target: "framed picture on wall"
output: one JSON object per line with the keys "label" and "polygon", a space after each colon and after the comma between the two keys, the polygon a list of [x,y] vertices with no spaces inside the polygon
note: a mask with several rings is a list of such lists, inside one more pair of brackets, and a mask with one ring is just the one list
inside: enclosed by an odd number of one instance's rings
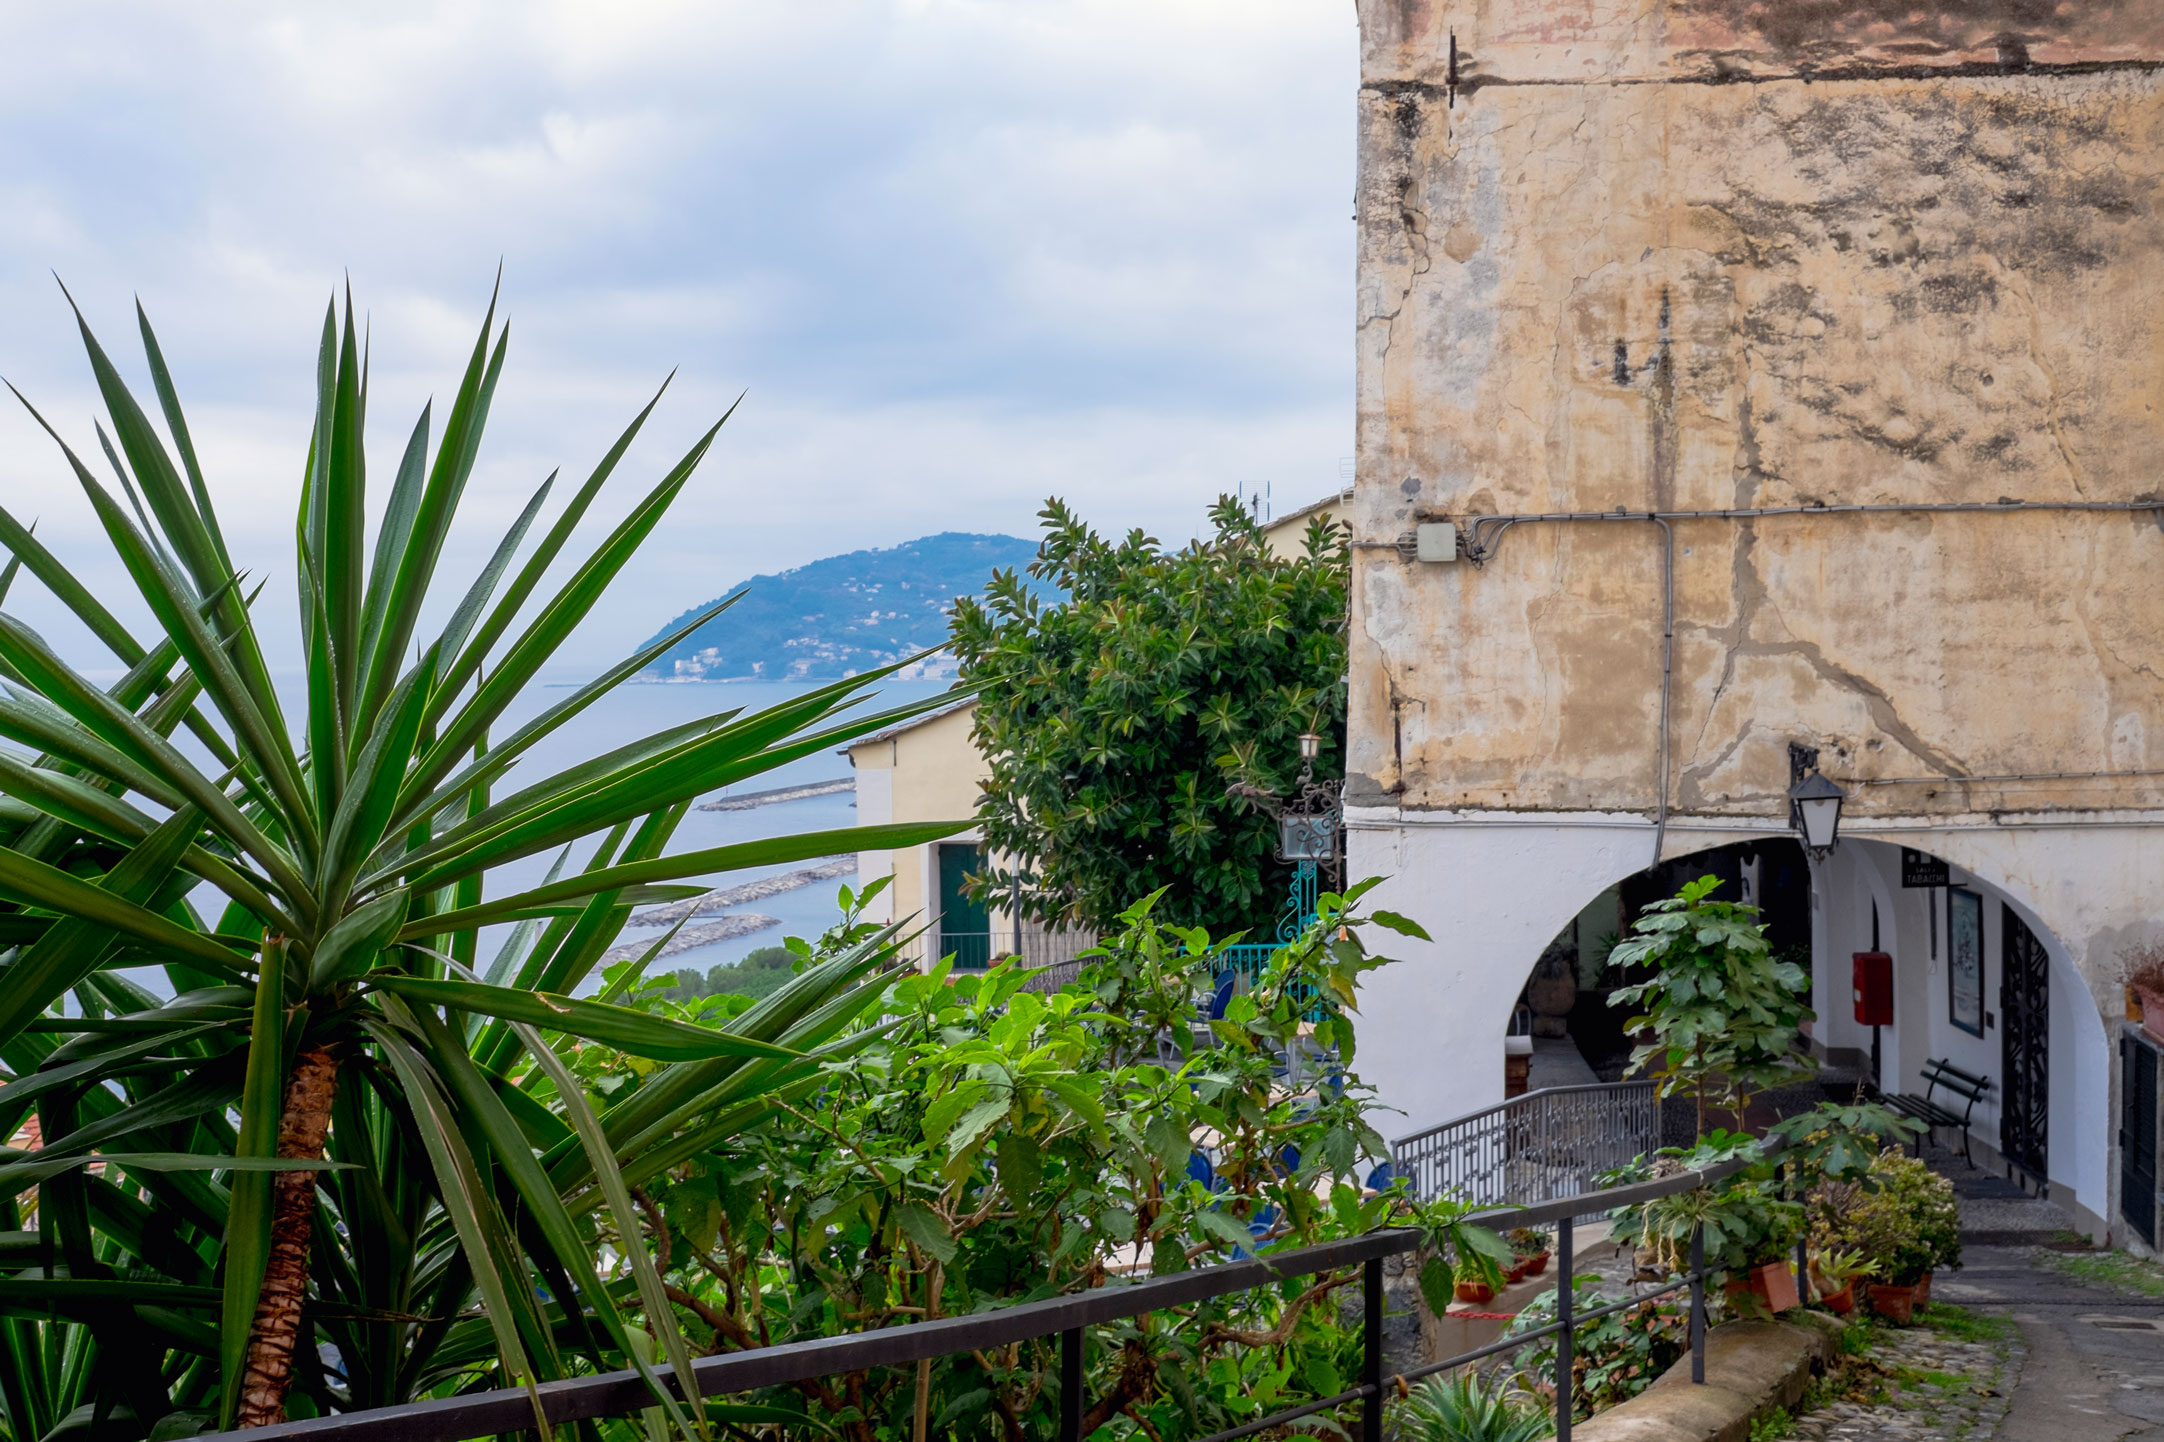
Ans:
{"label": "framed picture on wall", "polygon": [[1978,893],[1957,887],[1947,889],[1949,1015],[1953,1026],[1980,1038],[1984,1035],[1984,955],[1982,898]]}

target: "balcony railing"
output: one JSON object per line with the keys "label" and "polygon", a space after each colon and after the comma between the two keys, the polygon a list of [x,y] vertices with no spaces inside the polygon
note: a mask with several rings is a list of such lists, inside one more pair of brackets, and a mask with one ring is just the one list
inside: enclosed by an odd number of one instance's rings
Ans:
{"label": "balcony railing", "polygon": [[[940,955],[953,957],[955,970],[983,970],[989,967],[995,954],[995,942],[1007,940],[989,932],[955,932],[942,928],[937,936]],[[997,954],[1005,955],[1012,947],[1001,947]]]}
{"label": "balcony railing", "polygon": [[1030,969],[1051,968],[1039,982],[1050,990],[1074,979],[1080,968],[1079,953],[1099,944],[1097,934],[1086,930],[1052,931],[1035,922],[1025,922],[1018,928],[1010,925],[984,931],[955,931],[942,928],[937,936],[938,956],[954,955],[956,970],[981,970],[1005,956],[1019,956]]}

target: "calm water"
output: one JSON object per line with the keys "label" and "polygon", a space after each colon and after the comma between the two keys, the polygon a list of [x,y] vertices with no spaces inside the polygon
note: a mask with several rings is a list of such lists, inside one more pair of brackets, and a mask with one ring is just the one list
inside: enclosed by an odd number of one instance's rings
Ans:
{"label": "calm water", "polygon": [[[621,685],[525,756],[502,785],[508,790],[667,727],[736,708],[751,712],[799,697],[814,687],[784,683],[698,682]],[[693,809],[679,825],[668,852],[699,850],[772,836],[855,826],[854,797],[840,793],[739,811],[715,812]],[[837,890],[854,879],[845,877],[803,887],[735,909],[779,918],[780,926],[676,954],[656,964],[654,970],[707,969],[793,935],[815,937],[838,917]],[[824,749],[727,789],[740,793],[852,776],[847,757]],[[490,874],[489,889],[494,896],[542,883],[553,858],[552,854],[509,865]],[[857,711],[878,711],[941,693],[948,683],[888,681]],[[502,735],[567,696],[569,686],[531,688],[498,728]],[[796,862],[693,879],[719,886],[735,885],[758,876],[793,870],[812,863]],[[660,931],[626,926],[621,941],[659,937]],[[485,932],[481,952],[488,957],[509,929],[501,928],[494,943]],[[572,858],[575,865],[590,848],[581,848]],[[691,924],[719,920],[714,913]]]}

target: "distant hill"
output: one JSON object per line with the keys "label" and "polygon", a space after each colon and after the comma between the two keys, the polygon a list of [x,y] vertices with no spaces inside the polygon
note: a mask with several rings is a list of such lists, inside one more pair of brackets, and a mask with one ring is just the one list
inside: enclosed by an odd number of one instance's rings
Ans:
{"label": "distant hill", "polygon": [[[874,668],[945,642],[949,609],[956,597],[980,594],[995,568],[1024,566],[1035,554],[1036,543],[1015,537],[947,532],[884,549],[859,551],[820,560],[779,574],[756,576],[722,594],[748,588],[748,595],[663,654],[646,674],[649,679],[831,679]],[[704,607],[691,608],[654,634],[659,637],[679,627]],[[926,675],[952,674],[950,664],[928,666]]]}

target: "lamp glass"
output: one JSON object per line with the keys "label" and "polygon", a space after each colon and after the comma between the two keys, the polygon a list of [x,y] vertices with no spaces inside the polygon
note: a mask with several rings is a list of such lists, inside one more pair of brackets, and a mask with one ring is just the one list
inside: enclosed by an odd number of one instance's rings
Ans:
{"label": "lamp glass", "polygon": [[1842,803],[1841,796],[1800,799],[1796,804],[1799,811],[1806,844],[1815,849],[1822,850],[1832,847],[1836,838]]}
{"label": "lamp glass", "polygon": [[1280,859],[1290,862],[1327,862],[1334,859],[1336,820],[1335,814],[1326,812],[1318,814],[1286,814],[1280,817]]}

